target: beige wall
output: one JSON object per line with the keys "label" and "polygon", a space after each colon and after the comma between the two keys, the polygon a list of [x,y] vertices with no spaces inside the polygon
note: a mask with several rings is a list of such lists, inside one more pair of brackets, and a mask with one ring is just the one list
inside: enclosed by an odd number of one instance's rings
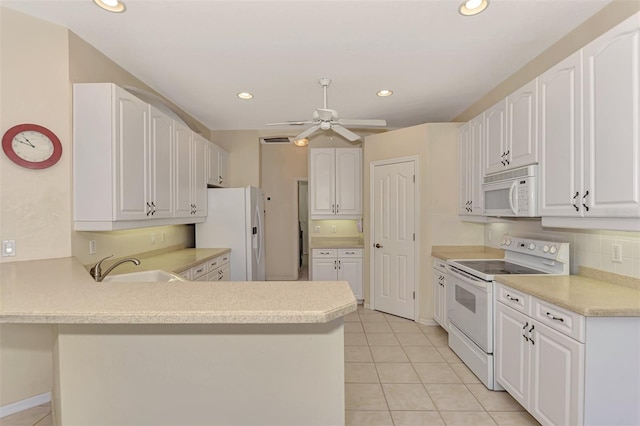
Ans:
{"label": "beige wall", "polygon": [[416,182],[418,195],[417,202],[418,210],[416,232],[418,241],[416,263],[417,267],[416,290],[418,303],[417,320],[423,323],[432,321],[433,307],[431,266],[430,255],[432,245],[481,245],[483,241],[483,225],[461,222],[457,216],[458,190],[458,164],[457,131],[459,124],[453,123],[441,123],[439,124],[425,124],[367,137],[364,143],[363,179],[364,239],[364,291],[365,303],[369,303],[370,299],[372,243],[370,205],[371,163],[375,161],[414,156],[418,157]]}
{"label": "beige wall", "polygon": [[259,135],[258,131],[250,130],[245,131],[211,131],[211,140],[224,149],[229,153],[230,187],[241,187],[250,186],[261,187],[261,168]]}
{"label": "beige wall", "polygon": [[581,48],[589,42],[640,10],[640,0],[613,0],[611,3],[535,58],[488,93],[451,121],[468,121],[481,113],[562,60]]}

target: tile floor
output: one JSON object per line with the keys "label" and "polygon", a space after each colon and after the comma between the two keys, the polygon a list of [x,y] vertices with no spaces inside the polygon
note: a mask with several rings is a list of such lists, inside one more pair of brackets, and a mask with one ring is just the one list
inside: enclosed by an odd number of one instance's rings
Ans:
{"label": "tile floor", "polygon": [[[471,425],[475,426],[494,425],[539,425],[507,392],[493,392],[486,389],[473,374],[447,346],[447,333],[441,328],[419,325],[412,321],[359,307],[357,311],[345,317],[345,417],[346,425],[382,426],[387,425]],[[51,410],[48,404],[0,419],[0,426],[52,426]]]}
{"label": "tile floor", "polygon": [[357,311],[345,317],[345,369],[346,425],[369,425],[373,426],[394,425],[539,425],[508,393],[489,391],[448,347],[446,333],[442,328],[419,325],[412,321],[359,307]]}

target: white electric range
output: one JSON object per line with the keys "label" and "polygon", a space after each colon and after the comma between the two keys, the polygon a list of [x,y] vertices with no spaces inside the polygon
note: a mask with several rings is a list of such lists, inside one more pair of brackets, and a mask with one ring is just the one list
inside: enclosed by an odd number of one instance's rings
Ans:
{"label": "white electric range", "polygon": [[450,326],[449,333],[449,346],[487,387],[492,390],[502,390],[501,386],[496,382],[494,374],[494,313],[495,309],[494,286],[495,277],[501,275],[524,274],[528,275],[543,274],[568,275],[570,270],[569,243],[553,242],[506,236],[501,240],[500,247],[506,251],[503,259],[448,260],[449,275],[447,288],[448,318]]}

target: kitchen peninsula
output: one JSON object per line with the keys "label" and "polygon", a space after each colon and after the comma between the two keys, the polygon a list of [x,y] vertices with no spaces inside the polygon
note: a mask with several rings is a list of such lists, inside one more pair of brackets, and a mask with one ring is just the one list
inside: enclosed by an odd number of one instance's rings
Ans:
{"label": "kitchen peninsula", "polygon": [[331,281],[301,282],[260,282],[96,283],[76,258],[62,258],[0,264],[0,321],[4,323],[41,323],[57,324],[54,358],[54,410],[57,424],[157,424],[340,424],[344,422],[343,317],[356,309],[356,301],[347,283]]}

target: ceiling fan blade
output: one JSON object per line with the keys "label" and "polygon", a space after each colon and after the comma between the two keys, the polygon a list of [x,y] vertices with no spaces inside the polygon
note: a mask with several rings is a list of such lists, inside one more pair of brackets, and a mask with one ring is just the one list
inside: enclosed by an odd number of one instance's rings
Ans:
{"label": "ceiling fan blade", "polygon": [[287,122],[269,123],[265,124],[268,126],[282,125],[301,126],[299,125],[313,124],[313,122],[311,121],[285,121]]}
{"label": "ceiling fan blade", "polygon": [[316,131],[320,129],[320,125],[315,125],[307,129],[297,136],[296,135],[295,140],[303,139],[309,136],[315,132]]}
{"label": "ceiling fan blade", "polygon": [[337,123],[342,125],[354,127],[369,127],[386,126],[386,120],[378,119],[338,119]]}
{"label": "ceiling fan blade", "polygon": [[332,125],[331,129],[337,133],[351,142],[353,142],[361,139],[361,136],[358,135],[337,124],[333,125]]}

